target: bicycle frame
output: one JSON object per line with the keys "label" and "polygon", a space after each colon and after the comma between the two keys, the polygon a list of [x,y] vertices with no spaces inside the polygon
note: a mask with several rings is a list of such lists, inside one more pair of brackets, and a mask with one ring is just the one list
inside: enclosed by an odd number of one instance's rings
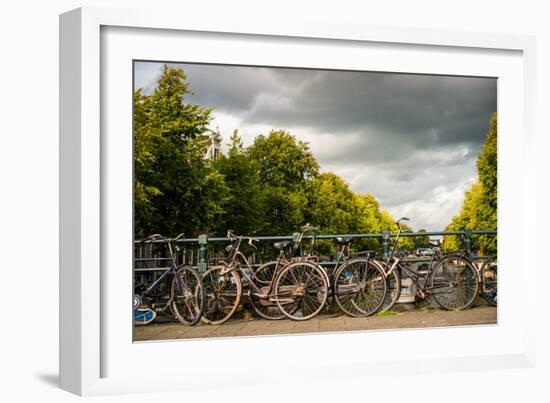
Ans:
{"label": "bicycle frame", "polygon": [[[431,258],[429,262],[429,268],[425,275],[424,274],[420,275],[416,272],[410,269],[406,266],[402,264],[403,259],[399,258],[395,258],[391,267],[388,271],[385,270],[387,266],[383,269],[386,271],[386,276],[388,276],[396,269],[400,270],[405,273],[406,276],[411,279],[416,286],[423,292],[427,290],[428,281],[430,276],[433,271],[436,254],[434,253]],[[424,282],[421,282],[423,277]]]}
{"label": "bicycle frame", "polygon": [[[250,265],[247,258],[240,250],[242,240],[247,238],[246,237],[237,237],[236,245],[233,246],[233,253],[231,260],[227,266],[227,272],[233,270],[238,271],[247,283],[259,297],[267,297],[273,294],[274,281],[270,282],[267,292],[263,291],[260,287],[257,286],[254,280],[255,276],[254,271]],[[290,259],[287,259],[282,249],[277,259],[277,264],[271,280],[276,278],[280,271],[289,264],[304,258],[300,256],[295,256]],[[348,246],[344,245],[338,255],[334,270],[340,267],[339,264],[341,257],[346,261],[346,256],[344,252],[347,247]],[[294,251],[298,250],[301,245],[305,231],[301,231],[300,236],[295,242]],[[240,266],[243,261],[251,274],[252,272],[252,277]],[[309,255],[305,257],[306,261],[311,256]],[[327,281],[328,279],[328,275],[325,270],[322,271],[327,275]],[[314,237],[312,243],[312,248],[315,241]]]}
{"label": "bicycle frame", "polygon": [[[171,265],[160,275],[144,290],[137,295],[142,298],[149,295],[158,285],[168,277],[176,274],[177,268],[177,264],[176,259],[174,255],[172,246],[170,240],[166,241],[170,257],[165,260],[171,260]],[[181,279],[176,275],[176,279],[177,287],[181,290],[182,288]],[[168,306],[171,302],[172,298],[169,298],[165,305]]]}
{"label": "bicycle frame", "polygon": [[[339,250],[336,256],[336,260],[333,267],[332,266],[332,271],[331,275],[335,272],[344,264],[349,260],[349,257],[347,253],[348,245],[342,245],[340,252]],[[327,269],[326,271],[327,277],[330,277]],[[329,284],[331,283],[330,281]]]}
{"label": "bicycle frame", "polygon": [[[260,287],[255,284],[255,282],[241,266],[241,263],[244,262],[251,273],[254,273],[252,268],[249,263],[247,258],[240,250],[240,246],[242,242],[243,237],[238,237],[237,243],[234,247],[234,251],[231,260],[227,266],[227,272],[234,270],[240,273],[243,278],[244,278],[248,285],[252,287],[255,293],[262,297],[266,297],[272,294],[273,288],[273,282],[270,282],[269,288],[267,293],[263,292]],[[279,264],[276,269],[272,277],[275,278],[280,270]]]}
{"label": "bicycle frame", "polygon": [[[423,293],[428,290],[428,283],[430,276],[433,272],[434,268],[434,261],[441,258],[441,253],[437,250],[435,250],[429,262],[428,270],[425,275],[421,275],[402,264],[403,260],[404,259],[394,256],[396,251],[401,232],[400,220],[397,221],[398,226],[398,230],[395,241],[389,256],[387,258],[383,268],[387,276],[391,275],[394,270],[398,269],[405,273],[406,276],[411,279],[418,289]],[[394,260],[390,268],[388,269],[391,260]],[[422,276],[424,281],[422,283],[421,281]]]}
{"label": "bicycle frame", "polygon": [[[329,285],[334,282],[331,280],[334,273],[350,260],[349,254],[346,252],[349,252],[349,244],[341,245],[341,249],[337,252],[336,256],[336,260],[333,266],[330,267],[331,271],[330,274],[328,268],[322,267],[319,263],[315,262],[318,266],[322,268],[326,276]],[[312,249],[313,251],[313,246],[315,242],[315,236],[313,236],[312,243]],[[309,255],[305,258],[317,258],[317,256]],[[329,287],[329,291],[330,293],[333,287]],[[302,237],[300,237],[301,242]],[[367,258],[368,260],[368,253]]]}

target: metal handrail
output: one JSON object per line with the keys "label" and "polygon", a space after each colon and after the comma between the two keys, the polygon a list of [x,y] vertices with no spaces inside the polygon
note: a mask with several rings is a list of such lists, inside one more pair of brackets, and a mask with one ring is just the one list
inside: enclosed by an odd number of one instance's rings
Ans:
{"label": "metal handrail", "polygon": [[[492,230],[473,230],[469,231],[465,230],[463,231],[441,231],[419,232],[412,232],[404,231],[400,233],[400,237],[436,236],[459,235],[466,236],[468,233],[472,235],[496,235],[498,231]],[[384,233],[370,233],[348,234],[321,234],[313,236],[311,235],[304,235],[302,239],[333,239],[337,237],[358,238],[373,238],[396,237],[397,233],[382,232]],[[293,240],[295,236],[291,235],[286,236],[254,236],[255,239],[262,241]],[[196,243],[201,241],[201,237],[195,238],[183,238],[171,241],[177,243]],[[205,235],[200,235],[207,237],[208,242],[227,242],[232,241],[232,238],[224,237],[208,237]],[[149,243],[166,243],[167,239],[151,240]],[[142,240],[135,240],[134,243],[138,244],[142,242]]]}
{"label": "metal handrail", "polygon": [[[465,241],[467,254],[471,256],[471,239],[473,235],[497,235],[497,231],[493,230],[473,230],[468,229],[460,231],[440,231],[420,232],[404,231],[400,233],[391,233],[387,231],[380,233],[339,234],[303,235],[302,240],[314,239],[334,239],[338,237],[357,238],[378,238],[382,240],[382,251],[384,256],[387,256],[389,249],[389,239],[397,236],[404,237],[448,236],[465,236]],[[209,242],[230,242],[234,239],[226,237],[214,237],[210,238],[204,234],[196,238],[162,239],[154,239],[147,242],[157,244],[169,242],[184,243],[198,243],[199,249],[199,259],[198,268],[200,272],[205,272],[207,265],[207,248]],[[289,236],[255,236],[255,239],[262,241],[296,240],[297,233]],[[135,240],[135,245],[142,244],[142,240]],[[134,269],[139,271],[141,269]]]}

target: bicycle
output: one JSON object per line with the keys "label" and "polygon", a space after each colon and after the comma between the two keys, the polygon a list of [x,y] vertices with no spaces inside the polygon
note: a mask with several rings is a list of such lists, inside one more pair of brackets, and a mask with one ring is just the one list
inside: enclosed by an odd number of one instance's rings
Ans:
{"label": "bicycle", "polygon": [[[333,267],[329,268],[322,267],[319,263],[319,257],[313,254],[316,235],[312,235],[311,251],[304,257],[294,257],[289,261],[284,255],[282,249],[274,268],[280,267],[282,261],[284,266],[276,280],[275,288],[280,296],[282,292],[282,288],[295,281],[301,273],[317,269],[323,271],[325,280],[330,286],[328,296],[332,297],[343,312],[351,316],[358,317],[373,315],[379,308],[384,300],[386,290],[386,284],[384,271],[372,262],[368,257],[356,257],[350,258],[348,254],[349,246],[354,238],[348,238],[336,237],[336,243],[341,247],[337,255],[337,259]],[[293,320],[301,320],[300,314],[302,314],[306,300],[301,300],[293,303],[284,305],[278,302],[279,308],[284,315]],[[318,229],[307,225],[301,228],[300,236],[296,239],[294,250],[299,250],[305,233],[319,233]],[[275,262],[270,262],[261,267],[267,267]]]}
{"label": "bicycle", "polygon": [[387,283],[385,273],[370,257],[370,253],[366,252],[360,253],[364,256],[349,257],[349,246],[353,242],[353,238],[338,237],[334,240],[341,248],[337,255],[337,259],[333,269],[332,283],[333,283],[332,294],[334,299],[341,310],[348,315],[354,317],[361,317],[370,316],[376,313],[383,306],[387,292]]}
{"label": "bicycle", "polygon": [[[205,293],[200,276],[196,270],[190,266],[184,265],[178,266],[176,260],[172,247],[172,243],[177,241],[183,237],[183,233],[173,239],[164,237],[159,234],[153,234],[141,242],[143,243],[162,242],[166,243],[169,257],[154,260],[166,260],[171,264],[165,270],[148,285],[140,285],[135,287],[133,299],[133,307],[135,312],[138,311],[143,304],[150,305],[155,313],[149,322],[153,320],[157,312],[163,312],[170,308],[174,316],[178,319],[180,323],[187,325],[195,325],[200,319],[204,309],[205,297]],[[164,281],[170,281],[170,294],[168,299],[164,300],[165,296],[153,295],[153,291]],[[136,261],[148,260],[152,259],[136,259]]]}
{"label": "bicycle", "polygon": [[[454,251],[442,255],[458,255],[470,262],[476,270],[478,276],[479,288],[479,294],[490,306],[497,306],[497,256],[495,255],[486,256],[481,258],[473,256],[465,249]],[[478,262],[483,259],[482,263]],[[433,247],[432,241],[430,243]]]}
{"label": "bicycle", "polygon": [[312,256],[310,252],[307,256],[301,256],[301,247],[304,234],[308,232],[318,232],[318,229],[307,224],[301,228],[296,240],[292,241],[282,241],[273,243],[273,247],[280,251],[276,259],[276,260],[266,262],[258,267],[255,272],[255,277],[258,282],[265,285],[270,284],[273,277],[273,274],[277,269],[287,265],[294,261],[301,260],[307,260],[318,261],[318,257]]}
{"label": "bicycle", "polygon": [[[318,314],[324,306],[328,293],[328,283],[322,270],[317,267],[312,267],[293,277],[293,281],[288,282],[288,272],[285,272],[286,265],[277,268],[272,274],[271,281],[260,282],[255,275],[246,257],[240,250],[243,241],[248,241],[248,244],[255,248],[253,242],[259,241],[255,238],[234,235],[232,231],[228,231],[227,237],[233,242],[225,248],[231,255],[230,261],[222,261],[216,266],[212,267],[204,273],[203,282],[205,287],[207,300],[203,321],[212,324],[221,324],[228,320],[235,312],[243,295],[242,280],[249,285],[248,297],[253,308],[260,316],[274,319],[277,315],[271,311],[296,303],[307,300],[306,307],[302,309],[302,316],[295,320],[307,320]],[[283,273],[284,282],[279,281]],[[243,269],[242,264],[247,268]]]}
{"label": "bicycle", "polygon": [[480,294],[487,303],[492,306],[497,306],[497,255],[493,256],[489,256],[479,267],[480,290]]}
{"label": "bicycle", "polygon": [[424,270],[415,271],[410,268],[406,258],[397,257],[395,252],[401,232],[401,221],[408,221],[408,217],[402,217],[396,223],[399,229],[391,251],[386,259],[376,259],[379,266],[383,268],[387,277],[391,295],[383,304],[383,310],[389,310],[399,299],[401,292],[401,279],[403,275],[410,278],[416,288],[416,292],[422,299],[430,296],[445,310],[462,310],[471,307],[478,293],[479,287],[479,280],[476,268],[469,260],[458,254],[441,254],[438,246],[439,242],[431,242],[434,252]]}
{"label": "bicycle", "polygon": [[[438,253],[435,258],[443,256],[459,256],[464,259],[469,261],[471,265],[475,268],[477,273],[479,286],[479,294],[490,306],[497,306],[497,256],[494,255],[481,258],[471,255],[466,249],[462,249],[444,253],[440,252],[441,241],[428,241],[428,242],[432,248],[437,248]],[[479,260],[483,260],[482,264]],[[472,304],[473,307],[475,301]]]}

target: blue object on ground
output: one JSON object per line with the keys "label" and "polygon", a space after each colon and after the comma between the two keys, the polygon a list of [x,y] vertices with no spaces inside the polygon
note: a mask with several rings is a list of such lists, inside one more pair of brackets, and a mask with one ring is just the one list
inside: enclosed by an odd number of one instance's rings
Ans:
{"label": "blue object on ground", "polygon": [[134,321],[136,325],[143,325],[147,324],[151,322],[155,319],[156,315],[156,314],[153,310],[149,309],[138,309],[134,311]]}

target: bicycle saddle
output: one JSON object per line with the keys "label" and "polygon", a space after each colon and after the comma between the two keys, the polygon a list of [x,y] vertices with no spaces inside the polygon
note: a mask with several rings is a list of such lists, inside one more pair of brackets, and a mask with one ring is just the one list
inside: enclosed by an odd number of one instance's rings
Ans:
{"label": "bicycle saddle", "polygon": [[345,237],[336,237],[335,239],[336,243],[341,245],[345,245],[349,244],[353,242],[353,238]]}
{"label": "bicycle saddle", "polygon": [[291,245],[293,243],[290,241],[280,241],[282,242],[277,242],[273,244],[273,247],[279,250],[282,250]]}

